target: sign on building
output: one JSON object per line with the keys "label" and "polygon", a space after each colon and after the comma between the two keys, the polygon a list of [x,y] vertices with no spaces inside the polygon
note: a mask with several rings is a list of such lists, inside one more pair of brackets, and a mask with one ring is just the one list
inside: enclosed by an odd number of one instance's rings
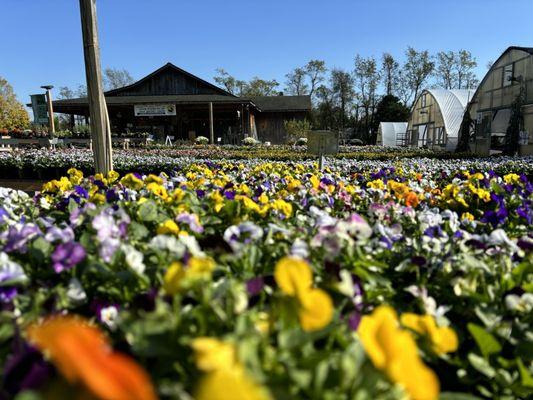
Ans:
{"label": "sign on building", "polygon": [[48,116],[48,112],[46,98],[46,94],[35,94],[31,95],[31,99],[34,118],[34,124],[45,125],[49,124]]}
{"label": "sign on building", "polygon": [[519,145],[528,145],[529,143],[529,132],[527,131],[520,131],[519,136]]}
{"label": "sign on building", "polygon": [[176,116],[176,104],[139,104],[134,106],[134,115],[139,117],[148,116]]}
{"label": "sign on building", "polygon": [[308,134],[308,143],[307,145],[308,153],[319,155],[333,155],[338,153],[339,149],[339,132],[334,132],[322,130],[318,130],[316,131],[310,131]]}

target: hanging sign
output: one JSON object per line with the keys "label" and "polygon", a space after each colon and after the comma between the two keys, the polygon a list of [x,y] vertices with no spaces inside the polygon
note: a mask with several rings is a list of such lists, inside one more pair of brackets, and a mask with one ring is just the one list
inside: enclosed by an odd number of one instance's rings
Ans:
{"label": "hanging sign", "polygon": [[31,98],[33,112],[34,118],[34,123],[39,125],[44,124],[42,125],[46,125],[49,123],[47,105],[46,98],[45,94],[35,94],[30,96]]}
{"label": "hanging sign", "polygon": [[139,117],[146,116],[176,116],[176,104],[139,104],[134,106],[134,115]]}

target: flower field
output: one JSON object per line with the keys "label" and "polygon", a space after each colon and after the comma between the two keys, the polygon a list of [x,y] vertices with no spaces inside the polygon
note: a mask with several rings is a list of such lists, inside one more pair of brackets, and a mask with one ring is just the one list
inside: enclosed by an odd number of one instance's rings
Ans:
{"label": "flower field", "polygon": [[[533,392],[533,205],[532,158],[452,159],[406,158],[366,160],[347,157],[329,161],[322,172],[312,160],[284,161],[221,158],[205,161],[200,154],[173,156],[139,154],[143,161],[122,157],[119,169],[145,172],[88,176],[72,167],[63,178],[47,182],[36,196],[0,188],[0,366],[3,370],[0,398],[197,399],[425,399],[528,398]],[[58,153],[57,168],[64,166],[69,152]],[[87,170],[82,159],[72,156],[71,165]],[[4,169],[9,162],[20,155],[1,155]],[[166,173],[148,174],[157,169]]]}

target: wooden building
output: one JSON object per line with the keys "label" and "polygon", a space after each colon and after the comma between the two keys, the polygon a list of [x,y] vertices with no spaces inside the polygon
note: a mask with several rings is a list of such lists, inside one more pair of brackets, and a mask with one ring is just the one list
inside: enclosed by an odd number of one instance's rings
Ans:
{"label": "wooden building", "polygon": [[508,47],[494,63],[481,82],[468,107],[470,121],[464,120],[470,126],[461,128],[461,132],[469,132],[470,141],[469,145],[471,150],[479,154],[486,154],[503,150],[507,139],[507,132],[512,115],[511,107],[521,95],[520,105],[521,111],[520,131],[522,136],[519,140],[518,150],[520,154],[533,154],[533,48],[519,47]]}
{"label": "wooden building", "polygon": [[[286,140],[284,120],[307,118],[311,110],[310,96],[277,96],[246,98],[236,96],[214,85],[171,64],[171,62],[131,85],[106,92],[105,95],[113,133],[131,132],[148,132],[157,139],[164,140],[166,136],[172,136],[175,140],[192,141],[199,136],[211,137],[211,125],[216,142],[238,144],[243,138],[251,136],[263,142],[282,143]],[[89,117],[87,98],[57,100],[53,102],[54,112]]]}
{"label": "wooden building", "polygon": [[417,99],[413,107],[408,123],[405,145],[441,149],[449,151],[454,151],[457,145],[461,123],[467,106],[474,94],[474,90],[456,90],[431,89],[423,91]]}

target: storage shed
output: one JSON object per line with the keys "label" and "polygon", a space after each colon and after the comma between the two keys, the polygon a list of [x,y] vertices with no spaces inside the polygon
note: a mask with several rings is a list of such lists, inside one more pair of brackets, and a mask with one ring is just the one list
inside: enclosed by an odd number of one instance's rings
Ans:
{"label": "storage shed", "polygon": [[464,89],[456,90],[434,89],[429,89],[423,91],[414,104],[408,124],[407,133],[407,143],[412,146],[418,147],[437,148],[444,149],[448,151],[454,151],[458,142],[458,138],[461,124],[467,106],[474,94],[474,90]]}

